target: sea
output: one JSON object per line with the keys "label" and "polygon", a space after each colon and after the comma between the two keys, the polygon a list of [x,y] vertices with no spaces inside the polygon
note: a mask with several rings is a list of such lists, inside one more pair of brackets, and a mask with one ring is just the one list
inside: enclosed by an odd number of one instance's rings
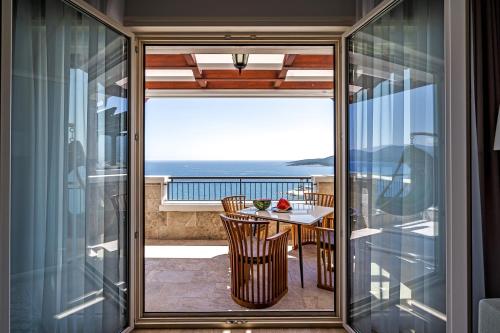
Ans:
{"label": "sea", "polygon": [[[312,190],[312,184],[310,179],[275,179],[266,177],[309,177],[315,175],[334,175],[334,166],[306,165],[290,166],[288,161],[145,161],[145,176],[199,177],[199,179],[194,178],[186,179],[171,179],[167,186],[167,194],[168,200],[190,201],[219,200],[226,196],[244,194],[248,199],[265,198],[276,200],[283,197],[293,200],[301,200],[305,192]],[[394,170],[394,163],[385,164],[379,162],[377,170],[373,170],[374,163],[357,163],[351,165],[351,171],[358,172],[366,172],[369,167],[373,173],[390,175]],[[234,177],[234,179],[203,179],[203,177]],[[258,179],[245,179],[245,177],[263,177]]]}
{"label": "sea", "polygon": [[[307,165],[293,166],[288,165],[290,161],[152,161],[145,161],[145,176],[161,176],[194,177],[213,177],[228,176],[235,177],[258,176],[286,176],[301,177],[315,175],[334,175],[334,166]],[[351,161],[349,172],[372,173],[380,175],[389,176],[393,174],[397,167],[397,163],[392,162],[370,161]],[[401,171],[408,172],[408,167],[405,165]]]}
{"label": "sea", "polygon": [[334,171],[333,166],[318,166],[314,165],[288,166],[289,161],[145,161],[145,176],[158,175],[165,175],[181,177],[189,176],[204,177],[235,176],[235,177],[258,176],[295,176],[328,175],[333,175]]}

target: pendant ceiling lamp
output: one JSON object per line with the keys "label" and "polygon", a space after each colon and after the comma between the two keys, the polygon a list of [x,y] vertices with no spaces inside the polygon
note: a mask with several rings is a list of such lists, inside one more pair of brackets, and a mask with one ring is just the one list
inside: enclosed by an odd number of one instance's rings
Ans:
{"label": "pendant ceiling lamp", "polygon": [[240,74],[241,74],[241,71],[247,66],[248,62],[249,55],[247,54],[232,54],[233,62],[234,67],[238,69]]}

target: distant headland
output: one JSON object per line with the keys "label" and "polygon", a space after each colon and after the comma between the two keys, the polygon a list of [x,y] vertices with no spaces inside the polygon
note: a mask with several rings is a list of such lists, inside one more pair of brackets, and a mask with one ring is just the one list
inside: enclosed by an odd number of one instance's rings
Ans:
{"label": "distant headland", "polygon": [[315,165],[320,166],[333,166],[334,164],[334,156],[328,156],[330,157],[321,158],[305,159],[301,160],[291,161],[287,163],[287,166],[306,166],[304,165],[311,166]]}

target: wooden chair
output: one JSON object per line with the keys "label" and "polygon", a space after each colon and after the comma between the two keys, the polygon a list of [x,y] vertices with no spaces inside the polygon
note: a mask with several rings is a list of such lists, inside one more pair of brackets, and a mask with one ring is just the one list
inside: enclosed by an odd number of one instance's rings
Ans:
{"label": "wooden chair", "polygon": [[[247,216],[229,213],[220,215],[223,224],[226,231],[229,243],[229,257],[231,272],[231,296],[236,303],[242,306],[254,309],[265,308],[275,304],[288,292],[288,279],[287,250],[289,230],[268,237],[269,221],[256,221]],[[255,230],[265,230],[255,234]]]}
{"label": "wooden chair", "polygon": [[333,228],[315,227],[314,230],[316,235],[317,253],[317,287],[323,289],[334,291],[334,282],[335,250],[335,234]]}
{"label": "wooden chair", "polygon": [[227,213],[235,213],[242,209],[246,208],[245,205],[246,197],[243,195],[239,195],[235,196],[232,196],[226,197],[221,200],[224,210]]}
{"label": "wooden chair", "polygon": [[[304,200],[306,204],[314,205],[315,206],[334,207],[334,195],[330,194],[318,193],[304,193]],[[314,226],[302,226],[302,245],[309,244],[316,244],[316,234]],[[333,218],[333,214],[321,219],[320,226],[329,228],[333,228],[334,221]],[[297,227],[293,225],[292,232],[292,242],[295,250],[298,246]]]}
{"label": "wooden chair", "polygon": [[[226,213],[226,215],[231,214],[236,214],[241,217],[241,216],[237,214],[238,211],[243,209],[247,207],[245,205],[246,197],[243,195],[235,195],[237,196],[232,196],[226,197],[221,200],[224,210]],[[259,226],[260,229],[264,226]],[[263,230],[258,231],[263,233]]]}

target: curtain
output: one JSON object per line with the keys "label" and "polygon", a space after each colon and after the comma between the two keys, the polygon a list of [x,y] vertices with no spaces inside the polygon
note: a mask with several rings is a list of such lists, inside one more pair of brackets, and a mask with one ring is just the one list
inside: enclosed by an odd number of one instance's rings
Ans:
{"label": "curtain", "polygon": [[361,19],[383,1],[381,0],[356,0],[356,13],[355,17],[356,21]]}
{"label": "curtain", "polygon": [[493,150],[493,146],[500,102],[500,3],[496,0],[471,0],[471,34],[472,84],[471,147],[472,219],[472,270],[473,328],[477,331],[478,302],[482,298],[500,298],[500,262],[498,258],[500,251],[500,152]]}
{"label": "curtain", "polygon": [[127,70],[126,39],[100,23],[58,0],[37,1],[15,0],[14,5],[12,101],[11,252],[11,327],[13,332],[117,332],[126,326],[126,261],[123,238],[126,222],[122,211],[117,214],[111,200],[118,195],[127,195],[127,147],[123,140],[126,133],[127,94],[125,89]]}
{"label": "curtain", "polygon": [[444,196],[441,190],[444,185],[444,108],[443,104],[444,72],[443,1],[402,0],[348,38],[348,67],[349,97],[348,120],[348,199],[350,211],[350,235],[348,261],[349,324],[360,332],[396,333],[401,332],[446,332],[445,222]]}
{"label": "curtain", "polygon": [[119,22],[123,23],[124,14],[125,8],[125,1],[121,0],[83,0],[85,1],[105,14]]}

